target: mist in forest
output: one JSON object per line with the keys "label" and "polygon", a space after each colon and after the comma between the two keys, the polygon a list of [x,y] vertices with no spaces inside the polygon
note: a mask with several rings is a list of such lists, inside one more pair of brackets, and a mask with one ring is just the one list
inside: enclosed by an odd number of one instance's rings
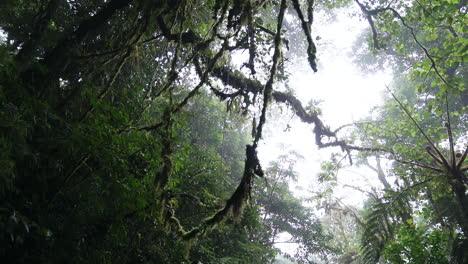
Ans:
{"label": "mist in forest", "polygon": [[468,164],[467,19],[466,0],[408,1],[338,0],[210,0],[178,1],[156,0],[21,1],[7,0],[0,2],[0,258],[6,263],[120,263],[261,264],[338,263],[353,264],[376,263],[468,263]]}

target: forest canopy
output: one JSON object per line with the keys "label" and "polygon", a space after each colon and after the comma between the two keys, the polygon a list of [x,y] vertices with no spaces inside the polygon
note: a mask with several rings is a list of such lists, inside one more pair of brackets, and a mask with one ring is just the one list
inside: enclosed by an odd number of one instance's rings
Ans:
{"label": "forest canopy", "polygon": [[[426,1],[200,0],[37,0],[29,1],[5,0],[0,3],[0,237],[2,259],[10,263],[278,263],[277,235],[287,233],[298,250],[287,259],[301,263],[466,263],[468,257],[467,138],[467,62],[468,54],[466,2],[453,0]],[[312,72],[321,71],[313,27],[316,12],[338,13],[355,6],[352,12],[368,22],[368,30],[356,43],[356,66],[370,73],[381,68],[391,69],[394,75],[388,98],[372,117],[355,124],[331,129],[322,118],[320,109],[311,104],[305,105],[288,84],[288,66],[303,59]],[[292,150],[266,165],[259,159],[258,148],[274,106],[286,107],[299,120],[311,126],[311,136],[318,148],[331,148],[335,154],[323,165],[318,180],[330,186],[309,199],[297,198],[288,186],[297,179],[296,163],[302,156]],[[364,208],[351,208],[332,195],[339,169],[354,165],[371,167],[384,187],[368,192]],[[320,215],[311,204],[321,210]]]}

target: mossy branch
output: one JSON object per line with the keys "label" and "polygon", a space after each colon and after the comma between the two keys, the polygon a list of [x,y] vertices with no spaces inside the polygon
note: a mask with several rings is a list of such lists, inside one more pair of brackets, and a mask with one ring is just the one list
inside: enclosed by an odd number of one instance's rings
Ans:
{"label": "mossy branch", "polygon": [[311,28],[313,16],[313,1],[309,1],[308,6],[309,21],[306,21],[300,7],[299,1],[297,0],[292,0],[293,4],[293,6],[301,22],[301,25],[308,44],[307,52],[308,58],[309,63],[314,72],[317,72],[316,56],[316,52],[317,50],[314,42],[313,41],[311,34]]}
{"label": "mossy branch", "polygon": [[269,79],[265,85],[263,96],[263,106],[261,114],[258,125],[256,131],[253,146],[256,149],[258,142],[262,136],[263,126],[266,120],[266,113],[271,99],[271,95],[273,90],[273,85],[276,74],[279,61],[282,54],[281,36],[281,32],[283,21],[284,16],[286,8],[286,0],[282,0],[280,6],[279,14],[277,21],[277,30],[274,41],[275,48],[273,56],[273,61],[271,66]]}

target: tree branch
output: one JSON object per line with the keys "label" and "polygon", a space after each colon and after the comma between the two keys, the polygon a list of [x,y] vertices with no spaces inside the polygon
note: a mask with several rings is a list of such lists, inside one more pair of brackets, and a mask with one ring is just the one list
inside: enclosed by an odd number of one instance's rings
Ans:
{"label": "tree branch", "polygon": [[309,4],[309,22],[305,21],[305,19],[300,7],[299,1],[297,0],[292,0],[293,4],[293,6],[301,22],[301,25],[307,41],[308,42],[308,46],[307,50],[308,58],[309,63],[314,72],[317,72],[316,56],[316,52],[317,50],[315,44],[312,39],[311,34],[311,26],[313,17],[312,14],[312,8],[313,2],[312,0]]}

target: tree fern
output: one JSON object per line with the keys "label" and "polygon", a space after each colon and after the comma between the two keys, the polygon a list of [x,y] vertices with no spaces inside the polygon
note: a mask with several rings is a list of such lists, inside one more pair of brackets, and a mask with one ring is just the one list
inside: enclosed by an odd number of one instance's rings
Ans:
{"label": "tree fern", "polygon": [[393,233],[393,226],[390,220],[389,210],[387,210],[389,203],[380,199],[373,202],[368,210],[368,215],[365,216],[365,225],[361,239],[361,244],[362,256],[364,263],[376,263],[379,259],[382,251],[387,241],[392,237]]}

